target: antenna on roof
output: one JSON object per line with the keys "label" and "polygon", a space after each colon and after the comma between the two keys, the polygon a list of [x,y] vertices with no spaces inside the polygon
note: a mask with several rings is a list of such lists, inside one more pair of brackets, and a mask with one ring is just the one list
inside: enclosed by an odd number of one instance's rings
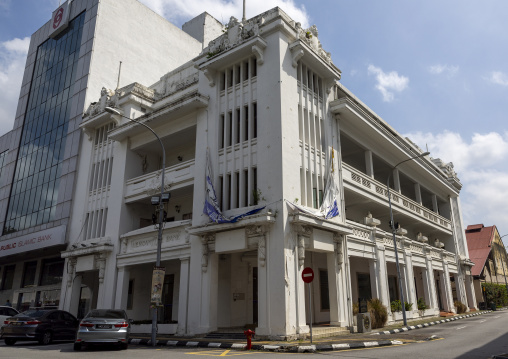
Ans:
{"label": "antenna on roof", "polygon": [[245,22],[246,20],[246,0],[243,0],[243,13],[242,22]]}
{"label": "antenna on roof", "polygon": [[428,144],[426,142],[426,152],[429,152],[428,148]]}
{"label": "antenna on roof", "polygon": [[118,75],[117,84],[116,91],[119,87],[119,85],[120,79],[121,69],[122,61],[120,61],[119,64],[119,70]]}

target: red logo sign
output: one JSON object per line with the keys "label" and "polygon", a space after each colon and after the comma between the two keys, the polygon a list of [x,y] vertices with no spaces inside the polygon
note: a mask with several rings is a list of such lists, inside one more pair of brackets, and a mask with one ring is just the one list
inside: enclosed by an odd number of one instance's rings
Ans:
{"label": "red logo sign", "polygon": [[303,269],[302,274],[302,278],[305,283],[310,283],[313,281],[314,277],[314,273],[312,269],[313,268],[307,267]]}
{"label": "red logo sign", "polygon": [[58,9],[55,15],[53,23],[53,29],[55,29],[59,27],[61,22],[63,18],[64,9],[63,8],[59,8],[61,9]]}

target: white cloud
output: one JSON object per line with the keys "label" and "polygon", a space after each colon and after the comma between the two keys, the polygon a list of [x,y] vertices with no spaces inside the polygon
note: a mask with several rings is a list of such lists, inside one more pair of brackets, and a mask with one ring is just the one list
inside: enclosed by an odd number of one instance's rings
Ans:
{"label": "white cloud", "polygon": [[498,71],[493,71],[488,79],[490,81],[495,84],[501,85],[504,86],[508,86],[508,75],[505,74],[505,73]]}
{"label": "white cloud", "polygon": [[415,132],[406,135],[422,148],[428,147],[431,157],[440,158],[446,162],[453,162],[455,170],[463,186],[460,195],[462,206],[462,212],[465,225],[482,223],[487,226],[496,225],[501,232],[508,232],[508,228],[503,228],[508,221],[508,213],[505,209],[508,198],[508,133],[503,134],[494,132],[483,134],[475,134],[467,140],[457,133],[446,131],[438,134]]}
{"label": "white cloud", "polygon": [[446,74],[451,77],[457,73],[459,69],[459,66],[444,65],[438,64],[437,65],[433,65],[428,68],[429,73],[434,74]]}
{"label": "white cloud", "polygon": [[[206,11],[223,23],[227,23],[232,15],[241,20],[243,12],[243,0],[188,0],[184,1],[176,0],[139,0],[143,3],[162,16],[173,22],[185,22],[198,15]],[[301,23],[304,28],[309,27],[309,17],[304,6],[295,4],[294,0],[264,0],[266,1],[246,2],[246,17],[249,18],[255,16],[272,8],[278,6],[294,20]]]}
{"label": "white cloud", "polygon": [[0,42],[0,88],[2,88],[2,96],[0,96],[0,136],[12,129],[23,75],[30,39],[27,37],[23,39],[16,38],[5,42]]}
{"label": "white cloud", "polygon": [[406,89],[410,80],[406,76],[401,76],[395,71],[385,73],[382,69],[375,66],[371,64],[368,66],[368,70],[369,74],[376,75],[377,82],[376,87],[381,93],[383,97],[383,101],[390,102],[394,100],[394,92],[400,92]]}

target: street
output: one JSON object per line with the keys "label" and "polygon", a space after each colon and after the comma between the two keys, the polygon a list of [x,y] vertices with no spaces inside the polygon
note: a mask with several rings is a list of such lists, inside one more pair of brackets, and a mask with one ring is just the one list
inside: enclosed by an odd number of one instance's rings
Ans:
{"label": "street", "polygon": [[[240,356],[244,358],[259,358],[276,357],[281,359],[294,357],[296,355],[300,358],[323,356],[334,358],[429,358],[489,358],[493,355],[508,353],[508,311],[498,311],[479,316],[456,321],[408,332],[392,335],[392,339],[398,339],[410,343],[402,345],[376,348],[329,352],[307,353],[301,354],[230,350],[222,349],[153,347],[131,345],[128,350],[116,350],[112,348],[100,347],[81,352],[73,352],[72,343],[57,343],[46,346],[41,346],[34,342],[18,342],[14,347],[8,347],[2,342],[0,346],[0,358],[32,358],[43,359],[76,358],[96,358],[100,356],[110,358],[121,358],[125,359],[136,358],[162,358],[170,356],[179,359],[196,357],[203,358]],[[427,341],[419,340],[412,342],[417,332],[417,338],[429,338],[434,335],[440,339]],[[373,340],[378,340],[377,336],[373,335]]]}

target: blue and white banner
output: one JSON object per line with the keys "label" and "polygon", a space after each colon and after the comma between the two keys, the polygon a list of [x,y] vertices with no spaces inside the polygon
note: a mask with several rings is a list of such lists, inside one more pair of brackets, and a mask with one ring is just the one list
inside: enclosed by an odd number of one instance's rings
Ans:
{"label": "blue and white banner", "polygon": [[256,213],[260,211],[265,208],[265,206],[258,208],[252,210],[242,214],[236,216],[230,217],[224,217],[220,208],[214,188],[213,183],[213,172],[211,167],[211,163],[208,150],[207,152],[206,170],[205,199],[204,209],[203,211],[213,222],[218,223],[234,223],[241,219],[245,217]]}
{"label": "blue and white banner", "polygon": [[[322,204],[319,209],[307,208],[288,201],[287,203],[295,210],[312,215],[312,216],[321,218],[328,219],[335,217],[339,215],[338,202],[339,194],[339,190],[334,180],[333,162],[328,173]],[[331,160],[333,161],[333,155]]]}

